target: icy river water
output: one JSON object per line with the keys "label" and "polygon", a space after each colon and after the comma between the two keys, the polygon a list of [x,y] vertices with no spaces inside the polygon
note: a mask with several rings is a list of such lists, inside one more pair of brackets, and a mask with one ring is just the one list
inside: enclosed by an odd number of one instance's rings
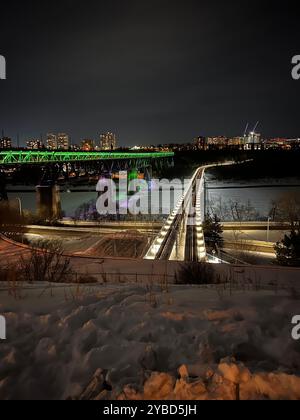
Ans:
{"label": "icy river water", "polygon": [[[243,182],[229,181],[223,182],[212,179],[208,173],[207,180],[207,192],[206,196],[207,202],[207,206],[212,207],[228,206],[232,203],[239,203],[239,205],[250,206],[254,208],[258,218],[265,219],[272,208],[272,203],[278,200],[287,194],[296,194],[300,196],[300,180],[294,179],[287,179],[251,181]],[[90,186],[71,187],[71,193],[64,190],[61,191],[61,201],[62,209],[66,217],[73,217],[78,207],[93,200],[97,200],[97,192]],[[34,191],[34,187],[8,187],[9,193],[8,192],[9,199],[13,200],[19,198],[22,204],[22,208],[34,212],[36,211],[36,196]]]}
{"label": "icy river water", "polygon": [[300,196],[300,181],[294,180],[279,180],[276,182],[268,180],[257,182],[238,183],[234,182],[228,182],[224,183],[212,181],[207,183],[207,206],[212,208],[219,209],[220,207],[227,208],[232,204],[238,203],[238,205],[252,208],[257,217],[254,219],[264,219],[268,217],[275,203],[287,196]]}

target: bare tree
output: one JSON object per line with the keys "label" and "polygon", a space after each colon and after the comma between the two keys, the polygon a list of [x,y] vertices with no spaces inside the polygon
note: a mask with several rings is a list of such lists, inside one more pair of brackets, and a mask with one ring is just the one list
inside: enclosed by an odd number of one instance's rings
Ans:
{"label": "bare tree", "polygon": [[18,266],[21,279],[28,282],[36,282],[43,281],[53,283],[59,283],[70,280],[67,278],[72,272],[70,268],[70,259],[63,255],[64,250],[60,241],[38,241],[31,249],[29,255],[21,256],[19,262]]}
{"label": "bare tree", "polygon": [[250,221],[257,220],[259,216],[258,212],[252,204],[250,200],[248,200],[246,204],[242,204],[241,202],[237,201],[230,200],[229,203],[230,212],[232,220],[238,222]]}
{"label": "bare tree", "polygon": [[249,199],[245,204],[238,200],[229,200],[225,201],[220,197],[212,203],[210,203],[210,207],[209,212],[211,214],[215,214],[221,221],[232,220],[230,221],[240,222],[258,220],[259,216],[258,212],[252,204]]}
{"label": "bare tree", "polygon": [[278,220],[284,222],[288,222],[290,226],[290,231],[291,231],[289,235],[286,234],[282,240],[276,244],[275,249],[277,257],[277,261],[282,265],[295,266],[300,266],[300,194],[287,193],[279,200],[277,204],[277,208]]}
{"label": "bare tree", "polygon": [[290,193],[290,192],[283,195],[280,199],[273,203],[273,208],[277,208],[276,209],[275,217],[276,221],[287,222],[290,224],[291,231],[300,230],[300,193]]}

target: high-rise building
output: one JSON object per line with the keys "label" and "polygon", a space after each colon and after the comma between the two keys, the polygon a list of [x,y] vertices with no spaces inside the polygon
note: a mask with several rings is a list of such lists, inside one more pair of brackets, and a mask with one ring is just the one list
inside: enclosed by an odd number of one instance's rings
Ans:
{"label": "high-rise building", "polygon": [[69,137],[66,133],[59,133],[57,136],[57,149],[62,150],[69,150],[70,146],[70,142]]}
{"label": "high-rise building", "polygon": [[253,131],[246,135],[245,142],[245,148],[248,149],[258,149],[260,148],[262,143],[261,140],[261,134],[260,134]]}
{"label": "high-rise building", "polygon": [[206,138],[202,136],[200,136],[194,139],[194,141],[195,149],[198,150],[204,150],[206,147]]}
{"label": "high-rise building", "polygon": [[237,136],[239,137],[235,137],[229,138],[228,142],[228,146],[233,146],[237,147],[244,148],[245,141],[244,137]]}
{"label": "high-rise building", "polygon": [[81,143],[81,150],[84,151],[93,151],[95,149],[95,145],[94,140],[90,139],[84,139]]}
{"label": "high-rise building", "polygon": [[100,146],[101,150],[105,151],[109,151],[116,150],[117,148],[117,139],[115,134],[107,132],[109,133],[103,134],[100,137]]}
{"label": "high-rise building", "polygon": [[228,143],[228,138],[224,136],[220,136],[216,137],[208,137],[207,140],[207,144],[209,147],[210,148],[217,148],[222,149],[227,147]]}
{"label": "high-rise building", "polygon": [[0,149],[11,149],[12,147],[12,142],[11,138],[7,137],[2,136],[4,137],[0,138]]}
{"label": "high-rise building", "polygon": [[80,146],[79,146],[76,144],[70,144],[70,150],[76,152],[76,151],[80,151]]}
{"label": "high-rise building", "polygon": [[69,150],[70,146],[70,141],[69,136],[65,133],[57,133],[59,134],[52,133],[48,133],[47,136],[47,149],[52,150]]}
{"label": "high-rise building", "polygon": [[250,132],[247,137],[246,142],[246,143],[251,144],[259,144],[261,140],[261,134],[254,132]]}
{"label": "high-rise building", "polygon": [[28,140],[26,143],[27,149],[32,150],[38,150],[43,148],[43,146],[41,140],[37,139],[31,139],[33,140]]}
{"label": "high-rise building", "polygon": [[52,150],[57,150],[58,145],[57,136],[57,135],[52,133],[48,133],[47,136],[47,149]]}

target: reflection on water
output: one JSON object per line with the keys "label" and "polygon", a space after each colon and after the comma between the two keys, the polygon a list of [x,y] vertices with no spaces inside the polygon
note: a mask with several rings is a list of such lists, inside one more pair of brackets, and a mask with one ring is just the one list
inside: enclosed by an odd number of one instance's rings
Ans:
{"label": "reflection on water", "polygon": [[[73,217],[77,209],[83,204],[97,199],[97,192],[95,191],[93,192],[75,192],[69,193],[65,192],[61,192],[61,201],[62,209],[66,217]],[[25,192],[19,193],[8,193],[9,200],[14,198],[18,196],[21,200],[23,209],[28,210],[32,212],[36,212],[36,196],[34,192]]]}

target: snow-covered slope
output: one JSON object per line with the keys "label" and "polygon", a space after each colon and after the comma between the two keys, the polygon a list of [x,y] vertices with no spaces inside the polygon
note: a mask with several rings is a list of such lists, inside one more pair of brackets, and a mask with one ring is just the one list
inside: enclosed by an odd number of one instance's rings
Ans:
{"label": "snow-covered slope", "polygon": [[291,319],[300,309],[299,300],[295,297],[267,291],[251,292],[236,292],[231,296],[215,289],[186,286],[171,287],[169,291],[162,292],[159,287],[133,286],[116,286],[90,287],[75,288],[65,287],[29,289],[20,294],[22,300],[16,300],[4,292],[0,292],[0,313],[6,317],[8,340],[0,342],[0,398],[44,398],[48,399],[83,398],[165,398],[169,399],[248,398],[300,398],[300,343],[291,339]]}

